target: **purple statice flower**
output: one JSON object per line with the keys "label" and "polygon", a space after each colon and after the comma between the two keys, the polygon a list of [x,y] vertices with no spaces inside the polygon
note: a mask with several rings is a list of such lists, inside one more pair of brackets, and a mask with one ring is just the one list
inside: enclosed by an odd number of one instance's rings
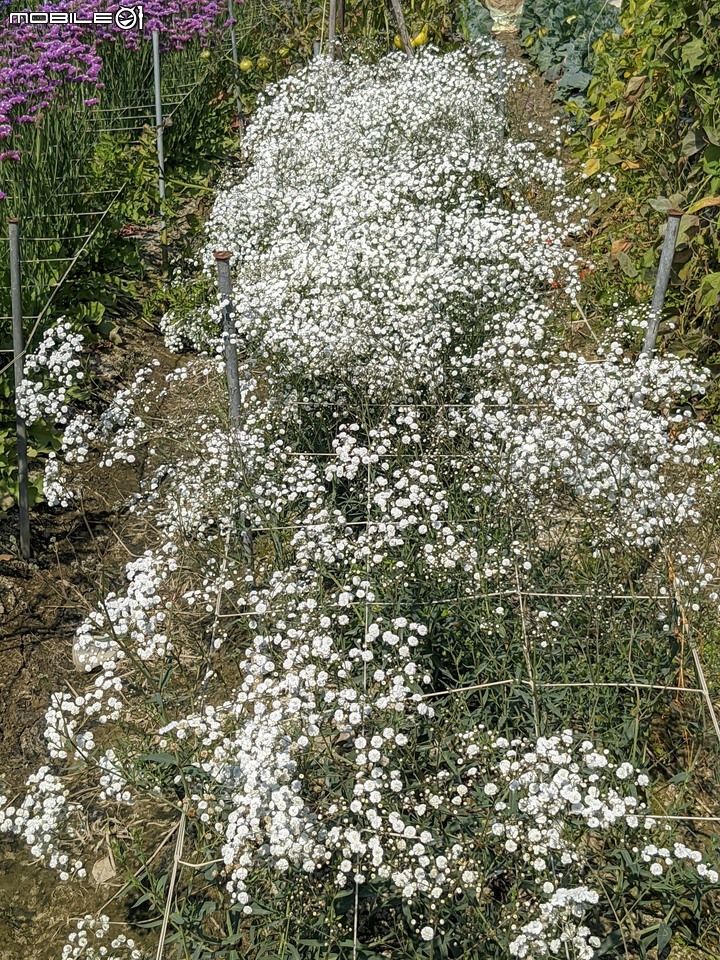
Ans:
{"label": "purple statice flower", "polygon": [[[144,18],[142,36],[138,30],[122,30],[115,24],[54,24],[40,29],[37,25],[0,23],[0,140],[9,137],[16,125],[39,119],[40,112],[52,103],[66,84],[87,84],[99,91],[104,86],[98,81],[101,76],[103,44],[121,42],[130,50],[137,49],[143,37],[148,38],[153,27],[161,30],[163,49],[181,49],[194,40],[211,38],[223,29],[227,21],[227,12],[222,0],[143,0]],[[74,12],[89,21],[95,11],[113,14],[121,7],[130,3],[126,0],[60,0],[56,3],[41,2],[34,8],[39,12]],[[85,99],[88,106],[94,105],[98,98],[90,96]],[[8,0],[0,0],[1,7]]]}

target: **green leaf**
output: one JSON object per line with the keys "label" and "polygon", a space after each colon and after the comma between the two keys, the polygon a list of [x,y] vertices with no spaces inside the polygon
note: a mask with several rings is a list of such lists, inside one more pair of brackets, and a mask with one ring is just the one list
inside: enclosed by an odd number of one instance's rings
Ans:
{"label": "green leaf", "polygon": [[613,956],[617,955],[616,951],[622,944],[622,936],[620,932],[616,930],[609,934],[597,950],[596,955],[597,957],[603,956],[611,952]]}
{"label": "green leaf", "polygon": [[630,278],[637,277],[638,271],[634,266],[628,254],[624,252],[619,252],[617,255],[618,262],[624,274]]}
{"label": "green leaf", "polygon": [[673,207],[673,205],[669,199],[664,197],[659,197],[648,200],[648,202],[651,207],[658,212],[665,213]]}
{"label": "green leaf", "polygon": [[705,149],[703,153],[702,161],[703,171],[711,175],[716,175],[720,174],[720,147],[710,143]]}
{"label": "green leaf", "polygon": [[672,937],[672,927],[663,921],[659,926],[657,934],[657,944],[658,954],[661,954],[662,952],[669,943]]}
{"label": "green leaf", "polygon": [[162,766],[177,766],[177,758],[172,754],[164,752],[166,753],[151,753],[139,755],[138,759]]}
{"label": "green leaf", "polygon": [[703,39],[699,37],[687,43],[682,47],[681,54],[682,59],[692,71],[699,66],[703,59],[705,54],[705,45]]}
{"label": "green leaf", "polygon": [[691,780],[692,776],[689,771],[682,771],[672,777],[668,782],[671,783],[678,784],[685,783]]}
{"label": "green leaf", "polygon": [[720,206],[720,196],[713,196],[711,197],[705,197],[695,202],[688,208],[687,213],[689,214],[693,214],[704,208],[714,206]]}
{"label": "green leaf", "polygon": [[556,85],[559,91],[576,90],[585,91],[592,79],[592,75],[583,71],[576,71],[574,72],[565,72]]}
{"label": "green leaf", "polygon": [[684,157],[690,157],[701,151],[705,145],[705,141],[700,131],[693,129],[688,132],[681,144],[681,155]]}
{"label": "green leaf", "polygon": [[712,309],[720,300],[720,271],[706,275],[702,280],[698,293],[698,307],[701,309]]}

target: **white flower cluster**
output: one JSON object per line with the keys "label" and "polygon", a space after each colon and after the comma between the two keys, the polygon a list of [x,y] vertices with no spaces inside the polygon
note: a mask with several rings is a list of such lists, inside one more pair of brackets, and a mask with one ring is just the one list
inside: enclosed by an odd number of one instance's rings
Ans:
{"label": "white flower cluster", "polygon": [[[572,512],[590,527],[593,543],[650,547],[662,541],[665,532],[699,522],[704,498],[712,493],[718,438],[703,423],[691,420],[688,413],[658,415],[658,406],[670,407],[678,397],[703,391],[707,380],[686,361],[653,359],[648,365],[623,355],[598,362],[585,362],[582,357],[568,354],[551,364],[523,363],[523,374],[504,389],[484,389],[467,412],[454,414],[458,429],[463,422],[479,456],[496,471],[495,495],[526,504],[533,516],[556,522],[560,514]],[[649,406],[641,406],[634,400],[639,392],[648,396]],[[691,470],[696,482],[685,482]]]}
{"label": "white flower cluster", "polygon": [[66,473],[61,462],[53,451],[48,457],[43,476],[43,491],[47,504],[52,507],[60,506],[66,508],[76,496],[75,491],[68,485]]}
{"label": "white flower cluster", "polygon": [[98,797],[102,800],[112,800],[129,804],[132,800],[132,794],[127,788],[128,784],[119,767],[117,755],[114,749],[110,748],[105,753],[98,761],[98,766],[104,771],[99,778],[100,793]]}
{"label": "white flower cluster", "polygon": [[19,806],[9,805],[6,797],[0,797],[0,833],[12,833],[22,837],[28,845],[32,856],[46,860],[50,867],[58,870],[61,879],[66,880],[71,876],[85,877],[85,870],[81,861],[72,859],[61,848],[58,837],[75,835],[71,823],[73,816],[80,808],[75,804],[68,803],[68,792],[59,778],[53,774],[47,766],[43,766],[36,773],[29,776],[26,785],[29,792]]}
{"label": "white flower cluster", "polygon": [[178,549],[171,541],[155,552],[150,551],[126,565],[127,592],[123,595],[117,595],[113,592],[107,594],[101,611],[93,612],[76,631],[75,652],[80,655],[92,654],[86,666],[88,670],[107,661],[124,658],[127,654],[119,644],[126,638],[130,641],[133,653],[142,660],[164,655],[172,649],[172,644],[163,631],[163,625],[168,615],[158,589],[177,568],[176,554]]}
{"label": "white flower cluster", "polygon": [[541,905],[539,917],[522,926],[519,935],[509,945],[510,956],[521,958],[544,958],[552,956],[572,956],[580,960],[590,960],[595,954],[595,949],[601,945],[601,939],[592,935],[589,928],[580,922],[588,906],[595,906],[599,900],[597,892],[584,887],[570,889],[560,888],[553,893],[549,900]]}
{"label": "white flower cluster", "polygon": [[[614,765],[607,751],[598,751],[590,740],[581,741],[568,729],[558,736],[530,739],[495,737],[480,730],[461,735],[455,770],[441,769],[420,795],[406,798],[405,803],[417,825],[410,827],[395,814],[393,825],[399,835],[424,838],[423,844],[401,846],[408,866],[391,877],[411,901],[420,896],[442,903],[448,892],[458,895],[464,889],[479,897],[488,881],[487,865],[480,870],[477,837],[481,833],[496,850],[491,862],[493,869],[535,889],[536,917],[519,925],[513,917],[508,924],[510,955],[531,958],[572,955],[590,960],[601,941],[581,920],[602,902],[598,891],[586,885],[604,858],[621,849],[634,853],[638,873],[646,863],[653,878],[689,864],[698,881],[717,885],[719,873],[703,861],[702,854],[677,841],[666,846],[669,828],[650,815],[640,796],[650,780],[627,762]],[[417,819],[429,809],[443,812],[442,826],[447,830],[453,816],[458,818],[451,855],[434,862],[425,855],[438,841],[427,828],[423,836]],[[413,858],[419,851],[425,858],[417,866]]]}
{"label": "white flower cluster", "polygon": [[259,358],[281,364],[286,383],[296,376],[313,382],[316,397],[326,380],[343,380],[371,398],[392,389],[399,395],[418,386],[438,389],[457,372],[474,365],[474,355],[464,353],[467,333],[481,303],[485,315],[510,300],[526,300],[528,284],[577,290],[575,256],[564,241],[573,228],[576,205],[566,198],[543,220],[529,206],[526,194],[563,189],[564,174],[557,160],[545,158],[532,144],[499,140],[501,125],[495,46],[478,52],[459,51],[444,57],[419,57],[410,65],[400,56],[387,58],[377,65],[317,63],[279,84],[269,105],[259,110],[244,145],[252,167],[239,185],[219,195],[210,224],[205,267],[212,270],[212,250],[231,250],[234,262],[236,323],[240,340]]}
{"label": "white flower cluster", "polygon": [[121,933],[114,936],[111,932],[111,922],[109,917],[103,914],[98,917],[87,915],[79,920],[75,931],[71,932],[61,954],[61,960],[143,960],[144,954],[136,945],[134,940]]}
{"label": "white flower cluster", "polygon": [[70,392],[84,377],[80,355],[83,349],[84,335],[74,331],[70,323],[62,317],[45,332],[37,349],[25,358],[24,377],[17,390],[16,403],[18,412],[29,425],[38,420],[44,420],[57,426],[66,424],[70,418]]}

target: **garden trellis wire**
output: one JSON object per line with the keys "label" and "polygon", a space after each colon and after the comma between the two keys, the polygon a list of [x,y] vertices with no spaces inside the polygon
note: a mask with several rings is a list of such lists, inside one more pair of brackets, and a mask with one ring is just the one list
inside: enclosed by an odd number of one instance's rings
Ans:
{"label": "garden trellis wire", "polygon": [[[127,186],[127,181],[118,189],[108,188],[73,191],[53,191],[53,197],[65,199],[98,197],[114,194],[104,209],[86,209],[36,213],[26,211],[17,219],[19,230],[34,221],[62,220],[63,228],[58,233],[34,237],[24,229],[22,239],[26,244],[48,243],[52,245],[83,241],[79,249],[71,250],[65,256],[40,256],[34,251],[18,263],[31,266],[68,264],[59,280],[51,282],[51,288],[39,302],[36,292],[33,298],[34,310],[22,319],[34,321],[28,335],[16,333],[12,349],[13,359],[0,368],[0,377],[14,367],[17,375],[43,321],[48,316],[50,308],[81,257],[98,234],[105,219],[118,202]],[[153,67],[145,79],[152,78],[154,98],[152,105],[141,101],[94,111],[98,122],[94,130],[96,138],[105,135],[129,135],[145,127],[154,118],[158,173],[158,197],[164,274],[168,268],[168,254],[165,212],[165,191],[163,129],[191,95],[207,81],[213,67],[212,62],[198,70],[200,74],[185,82],[177,79],[168,88],[160,74],[159,33],[153,30]],[[30,556],[28,525],[28,470],[22,437],[25,431],[24,425],[17,417],[18,457],[21,462],[18,475],[21,540],[21,554],[26,561]],[[237,67],[237,49],[232,0],[228,0],[229,30],[226,24],[218,49],[221,59],[231,50],[233,61]],[[72,225],[96,217],[97,221],[90,231],[74,233]],[[21,281],[16,268],[10,284],[0,287],[11,294]],[[10,321],[18,311],[15,306],[11,314],[0,316],[0,321]],[[22,313],[23,291],[20,287],[16,300]],[[18,200],[11,195],[5,198],[11,203]],[[126,140],[127,146],[141,141]],[[163,107],[169,110],[163,117]],[[89,177],[79,173],[80,179]],[[77,158],[78,164],[85,158]]]}
{"label": "garden trellis wire", "polygon": [[[464,604],[473,599],[486,600],[493,597],[514,597],[517,602],[523,626],[526,670],[523,675],[507,676],[467,686],[433,690],[422,695],[427,700],[456,700],[492,688],[501,688],[507,691],[525,690],[531,693],[536,730],[540,727],[540,710],[544,693],[565,689],[604,691],[619,698],[628,695],[637,698],[658,694],[674,700],[699,697],[704,721],[709,721],[715,738],[720,746],[720,728],[701,662],[696,652],[684,611],[686,605],[672,573],[670,579],[675,586],[674,595],[664,594],[593,591],[535,591],[522,585],[519,569],[515,566],[515,588],[501,591],[488,590],[470,596],[451,596],[428,603],[451,607]],[[591,605],[610,600],[648,601],[650,607],[659,603],[673,611],[688,644],[684,652],[692,654],[697,680],[696,685],[673,683],[649,683],[632,676],[637,671],[642,676],[642,664],[627,663],[628,676],[621,680],[572,680],[565,682],[539,677],[531,653],[532,640],[527,629],[527,606],[537,597],[563,601],[569,598],[581,598]],[[401,604],[392,600],[370,600],[367,595],[363,600],[351,601],[347,606],[355,611],[364,624],[364,641],[366,645],[371,614],[376,608],[387,604],[409,617],[429,604],[421,599]],[[690,825],[717,824],[720,818],[688,811],[651,814],[658,821],[681,821]],[[360,882],[355,880],[352,913],[352,955],[357,958],[360,948]],[[259,618],[255,611],[222,612],[219,593],[209,635],[214,636],[221,621],[242,617]],[[372,467],[369,462],[366,466],[365,518],[352,523],[363,526],[372,523]],[[204,860],[200,863],[184,860],[177,848],[173,864],[173,876],[177,877],[176,869],[197,870],[220,860]],[[278,527],[256,528],[254,532],[269,531],[277,529],[293,530],[326,525],[322,522],[317,524],[289,524]],[[287,451],[290,456],[311,458],[319,455],[311,451]],[[282,608],[271,608],[263,611],[262,618],[282,614]],[[227,288],[220,290],[220,299],[226,306]],[[166,913],[172,910],[174,898],[166,906]],[[400,402],[384,406],[414,406]],[[421,404],[424,408],[443,405]],[[228,558],[226,541],[224,557]]]}
{"label": "garden trellis wire", "polygon": [[[670,594],[632,593],[614,591],[532,590],[520,583],[520,575],[516,565],[514,588],[501,591],[488,590],[470,596],[447,595],[444,599],[428,601],[420,599],[401,604],[381,599],[351,601],[348,605],[364,623],[365,639],[371,614],[386,604],[396,608],[397,613],[424,620],[423,612],[429,604],[452,607],[467,606],[471,599],[485,600],[496,596],[515,597],[520,610],[523,626],[527,625],[527,609],[536,597],[565,601],[568,597],[581,598],[591,607],[598,606],[602,600],[629,600],[636,604],[643,602],[651,610],[658,603],[682,616],[682,628],[688,643],[684,654],[692,653],[697,677],[696,684],[675,682],[671,679],[656,683],[644,680],[644,665],[639,659],[626,665],[624,678],[587,680],[580,676],[566,681],[540,676],[530,654],[533,641],[525,630],[526,668],[522,675],[504,676],[463,687],[437,688],[422,695],[424,700],[464,703],[471,696],[492,688],[502,689],[504,697],[511,697],[518,691],[530,693],[538,714],[546,696],[567,690],[582,694],[586,691],[624,701],[628,697],[650,704],[656,697],[676,703],[690,702],[691,711],[698,698],[704,724],[714,732],[714,737],[720,742],[715,707],[709,694],[702,664],[696,656],[683,611],[686,604],[679,589]],[[218,624],[243,617],[258,619],[283,615],[283,607],[265,609],[261,617],[254,611],[238,610],[225,612],[217,600],[210,631],[211,637],[219,630]],[[668,813],[652,814],[659,821],[683,821],[691,827],[717,823],[720,819],[695,812],[694,807],[678,814],[677,807],[670,806]],[[366,469],[365,519],[352,522],[363,526],[372,522],[372,467],[368,462]],[[354,956],[359,954],[360,892],[356,883],[352,919]],[[177,867],[193,871],[213,861],[197,857],[202,863],[193,863],[191,858],[177,855]],[[326,524],[285,524],[282,529],[297,530]],[[292,457],[314,456],[313,451],[296,450],[291,452]],[[220,300],[225,303],[228,291],[220,290]],[[279,528],[267,526],[253,532],[270,531]],[[668,636],[665,641],[670,644],[672,637]]]}

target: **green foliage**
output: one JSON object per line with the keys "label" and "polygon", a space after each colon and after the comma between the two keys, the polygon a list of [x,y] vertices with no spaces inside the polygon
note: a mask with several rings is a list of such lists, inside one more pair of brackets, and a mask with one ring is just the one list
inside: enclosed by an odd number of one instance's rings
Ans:
{"label": "green foliage", "polygon": [[[270,42],[262,50],[269,58],[272,65],[266,73],[272,75],[282,50],[286,60],[288,55],[296,59],[307,59],[312,55],[313,42],[322,38],[327,42],[327,8],[320,4],[311,7],[303,0],[256,0],[256,16]],[[379,0],[346,0],[342,33],[344,50],[348,52],[357,51],[382,55],[391,47],[397,28],[390,5]],[[403,0],[402,7],[411,36],[415,36],[427,25],[429,42],[441,44],[450,37],[456,6],[449,0]],[[254,56],[251,46],[246,55]]]}
{"label": "green foliage", "polygon": [[606,0],[526,0],[519,24],[522,42],[531,60],[548,81],[557,82],[557,99],[570,99],[580,103],[592,79],[593,61],[593,43],[608,31],[617,30],[619,11]]}
{"label": "green foliage", "polygon": [[[18,128],[11,145],[21,159],[2,164],[6,212],[21,219],[22,290],[26,337],[35,333],[28,346],[31,351],[48,325],[62,315],[90,341],[119,339],[119,325],[137,312],[142,290],[138,284],[146,279],[149,271],[134,227],[156,224],[160,213],[170,223],[189,198],[204,194],[235,139],[231,131],[235,107],[226,89],[232,81],[232,62],[223,54],[208,58],[197,44],[164,55],[162,65],[163,99],[168,117],[165,135],[167,200],[162,211],[158,207],[155,135],[150,110],[131,106],[152,101],[152,61],[150,44],[143,44],[136,52],[111,43],[104,53],[103,82],[100,105],[93,109],[82,102],[96,91],[74,86],[47,111],[41,123]],[[0,513],[16,500],[16,477],[12,370],[0,371]],[[0,317],[10,317],[8,247],[0,243]],[[30,458],[41,457],[59,443],[57,435],[44,441],[31,435]],[[10,360],[11,326],[8,319],[0,321],[0,348]],[[40,478],[31,494],[34,500],[42,496]],[[257,87],[265,78],[247,79],[246,87]],[[252,25],[241,20],[239,34]],[[32,318],[44,312],[36,329]],[[94,213],[109,208],[104,217]]]}
{"label": "green foliage", "polygon": [[623,35],[608,34],[596,42],[594,76],[587,92],[587,105],[575,111],[582,132],[576,136],[575,151],[589,177],[610,170],[619,181],[613,234],[626,244],[624,271],[631,287],[646,296],[654,277],[667,210],[674,206],[684,210],[668,301],[670,313],[679,330],[671,346],[678,354],[697,353],[702,362],[717,365],[720,342],[720,239],[718,235],[718,206],[720,202],[720,59],[720,2],[716,0],[626,0],[622,14]]}
{"label": "green foliage", "polygon": [[492,34],[493,19],[488,9],[481,0],[467,0],[461,5],[459,16],[463,35],[468,42],[482,36],[486,36]]}

